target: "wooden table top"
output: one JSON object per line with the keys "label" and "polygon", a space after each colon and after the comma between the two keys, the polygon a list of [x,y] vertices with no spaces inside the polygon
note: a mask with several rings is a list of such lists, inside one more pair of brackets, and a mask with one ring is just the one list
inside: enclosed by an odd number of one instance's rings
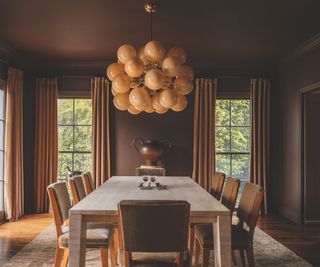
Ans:
{"label": "wooden table top", "polygon": [[70,209],[70,214],[95,215],[100,215],[117,216],[117,203],[122,200],[184,200],[190,202],[190,217],[212,217],[229,215],[230,211],[223,205],[189,177],[173,177],[167,176],[161,177],[157,177],[157,182],[167,185],[167,190],[142,190],[136,187],[142,180],[140,176],[114,176],[100,187],[94,191],[76,205]]}

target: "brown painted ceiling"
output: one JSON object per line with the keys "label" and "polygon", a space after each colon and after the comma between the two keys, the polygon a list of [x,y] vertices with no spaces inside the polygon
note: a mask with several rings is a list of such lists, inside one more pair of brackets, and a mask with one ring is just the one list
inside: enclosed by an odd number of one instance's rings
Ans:
{"label": "brown painted ceiling", "polygon": [[[158,10],[154,18],[154,39],[161,41],[167,47],[178,45],[184,46],[187,50],[191,63],[204,67],[222,64],[242,64],[268,62],[273,62],[309,38],[320,32],[320,0],[206,0],[198,1],[168,0],[160,0]],[[138,47],[144,44],[149,38],[149,20],[143,8],[144,0],[42,0],[0,0],[0,40],[23,54],[49,61],[104,61],[115,60],[117,48],[124,43],[130,43]]]}

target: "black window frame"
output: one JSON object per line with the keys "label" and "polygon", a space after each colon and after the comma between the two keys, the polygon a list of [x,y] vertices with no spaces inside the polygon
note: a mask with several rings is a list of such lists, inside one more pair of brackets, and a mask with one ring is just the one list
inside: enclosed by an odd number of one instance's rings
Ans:
{"label": "black window frame", "polygon": [[[58,118],[58,130],[59,132],[59,127],[72,127],[73,136],[72,137],[72,146],[73,150],[59,150],[58,148],[58,155],[63,154],[72,154],[72,166],[68,166],[73,170],[74,170],[75,160],[74,156],[76,155],[74,154],[92,154],[92,145],[90,152],[89,150],[85,150],[79,151],[80,150],[75,150],[75,128],[78,127],[91,127],[91,134],[92,132],[92,116],[91,119],[91,124],[75,124],[75,101],[77,100],[81,100],[85,99],[93,101],[92,100],[92,98],[86,95],[77,96],[73,94],[71,95],[66,95],[68,96],[60,95],[59,94],[58,100],[72,100],[72,124],[60,124]],[[64,181],[68,179],[67,174],[65,173],[59,173],[59,168],[58,170],[58,175],[57,179],[60,181]],[[58,113],[59,115],[59,110]],[[59,165],[59,160],[58,163]]]}

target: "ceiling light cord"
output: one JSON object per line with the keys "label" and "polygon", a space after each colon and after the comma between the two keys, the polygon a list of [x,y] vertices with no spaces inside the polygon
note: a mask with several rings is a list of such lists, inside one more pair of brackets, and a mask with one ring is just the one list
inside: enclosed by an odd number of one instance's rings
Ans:
{"label": "ceiling light cord", "polygon": [[153,12],[150,12],[150,41],[154,40],[153,39]]}

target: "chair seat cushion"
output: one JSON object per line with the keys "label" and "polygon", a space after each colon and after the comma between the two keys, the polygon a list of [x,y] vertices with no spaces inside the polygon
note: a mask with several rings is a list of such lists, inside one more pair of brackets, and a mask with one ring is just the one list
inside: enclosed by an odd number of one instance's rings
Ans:
{"label": "chair seat cushion", "polygon": [[[206,248],[212,249],[214,248],[213,237],[213,228],[211,224],[198,224],[196,225],[195,226],[195,235],[201,246],[201,247]],[[232,249],[246,248],[249,244],[251,239],[249,235],[248,231],[243,228],[236,225],[232,225],[231,230],[231,237]]]}
{"label": "chair seat cushion", "polygon": [[[138,267],[176,267],[176,257],[177,253],[134,253],[132,254],[133,260],[133,266]],[[189,263],[187,253],[185,253],[184,260],[184,266],[189,266]]]}
{"label": "chair seat cushion", "polygon": [[[87,230],[86,248],[107,248],[109,247],[109,243],[113,238],[113,226],[109,225],[105,225],[105,227],[101,227],[101,223],[98,228],[97,225],[91,224],[89,224]],[[59,237],[59,247],[62,248],[68,248],[69,236],[69,232],[65,233]]]}

